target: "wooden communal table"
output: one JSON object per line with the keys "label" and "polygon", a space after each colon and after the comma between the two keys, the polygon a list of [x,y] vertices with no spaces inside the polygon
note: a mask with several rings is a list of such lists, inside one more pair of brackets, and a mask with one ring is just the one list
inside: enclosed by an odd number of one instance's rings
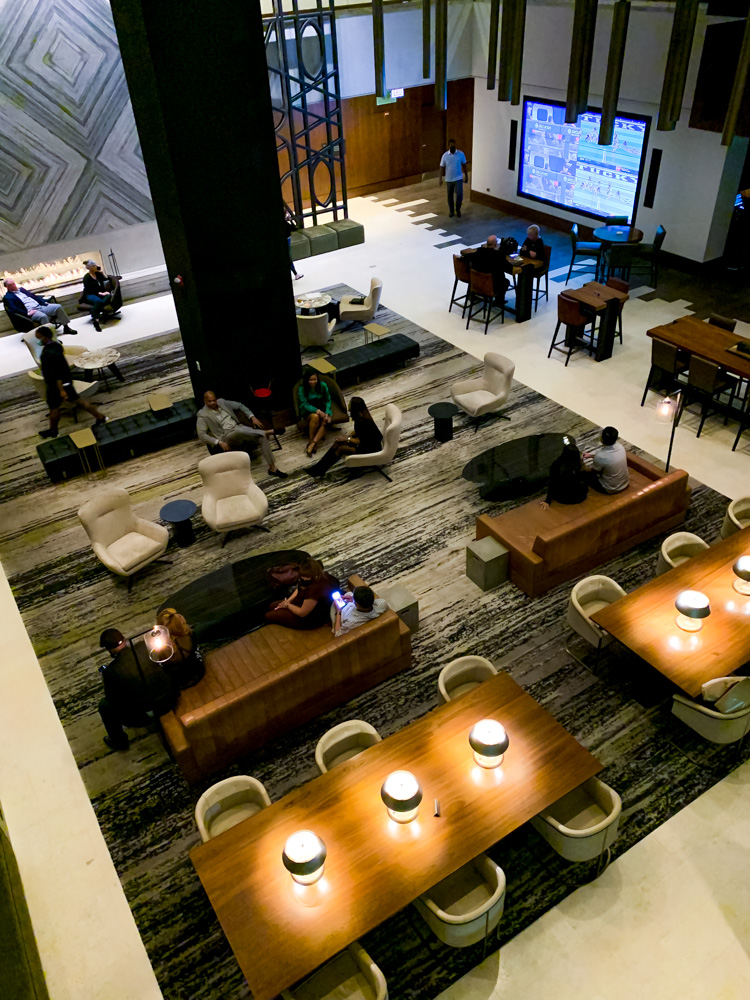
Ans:
{"label": "wooden communal table", "polygon": [[[750,554],[750,528],[746,528],[653,580],[593,615],[592,620],[658,670],[693,698],[700,694],[702,684],[711,679],[731,674],[750,660],[750,598],[738,594],[733,588],[734,576],[731,566],[740,555]],[[675,623],[677,612],[673,601],[683,590],[697,590],[706,594],[710,601],[711,613],[698,633],[685,633]]]}
{"label": "wooden communal table", "polygon": [[[506,255],[502,264],[504,272],[515,276],[515,306],[505,305],[505,311],[514,315],[517,323],[528,321],[532,317],[533,295],[533,283],[535,272],[543,270],[546,265],[546,260],[539,258],[532,258]],[[473,247],[461,250],[461,256],[471,262],[471,255],[475,253],[477,248]]]}
{"label": "wooden communal table", "polygon": [[728,350],[744,339],[741,335],[699,320],[693,316],[686,316],[675,320],[671,323],[655,327],[647,331],[648,336],[662,340],[699,357],[709,360],[746,379],[750,379],[750,357]]}
{"label": "wooden communal table", "polygon": [[612,356],[620,308],[621,304],[629,300],[629,295],[609,286],[593,281],[585,284],[579,289],[565,290],[566,296],[576,299],[586,306],[602,314],[596,348],[594,356],[597,362],[609,359]]}
{"label": "wooden communal table", "polygon": [[[299,788],[260,813],[191,852],[192,861],[256,1000],[270,1000],[441,880],[602,769],[602,765],[506,674],[500,674],[466,695],[439,708],[351,760]],[[325,876],[315,887],[295,887],[280,858],[287,837],[298,829],[313,829],[327,845]],[[386,775],[399,769],[411,770],[422,785],[424,796],[418,819],[404,827],[389,820],[379,794]],[[475,766],[467,738],[473,723],[487,716],[504,724],[511,741],[501,769],[487,771]],[[433,799],[440,800],[441,817],[434,817]]]}

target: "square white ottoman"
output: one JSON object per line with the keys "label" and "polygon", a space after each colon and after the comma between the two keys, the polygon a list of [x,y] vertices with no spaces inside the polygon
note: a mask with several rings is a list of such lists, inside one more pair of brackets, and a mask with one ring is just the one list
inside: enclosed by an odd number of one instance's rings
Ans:
{"label": "square white ottoman", "polygon": [[419,606],[417,598],[405,587],[399,584],[394,584],[383,587],[378,587],[376,591],[377,595],[385,599],[391,609],[395,611],[412,632],[416,632],[419,628]]}
{"label": "square white ottoman", "polygon": [[489,591],[507,580],[508,573],[509,551],[490,535],[482,539],[475,540],[468,544],[466,550],[466,574],[482,591]]}

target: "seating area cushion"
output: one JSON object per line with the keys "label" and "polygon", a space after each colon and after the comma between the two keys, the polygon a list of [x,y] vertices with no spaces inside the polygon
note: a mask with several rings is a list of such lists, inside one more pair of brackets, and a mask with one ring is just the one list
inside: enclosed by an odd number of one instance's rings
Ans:
{"label": "seating area cushion", "polygon": [[309,242],[311,255],[316,255],[332,251],[338,249],[338,237],[336,231],[329,227],[321,225],[305,228],[304,233]]}
{"label": "seating area cushion", "polygon": [[216,522],[218,530],[229,529],[235,526],[243,525],[260,513],[247,494],[240,494],[216,500]]}
{"label": "seating area cushion", "polygon": [[530,596],[536,596],[601,564],[636,545],[681,523],[684,519],[690,497],[687,472],[675,470],[667,474],[641,457],[628,452],[630,483],[626,490],[617,494],[603,494],[591,489],[585,502],[574,505],[552,504],[548,510],[543,510],[537,498],[496,517],[482,515],[477,520],[477,538],[491,536],[508,548],[510,555],[509,576],[512,582]]}
{"label": "seating area cushion", "polygon": [[[411,632],[392,610],[342,636],[333,637],[329,623],[312,630],[292,630],[271,623],[205,655],[205,676],[199,683],[181,693],[176,709],[161,718],[166,739],[180,768],[189,780],[196,780],[219,769],[295,727],[317,717],[408,667],[411,660]],[[357,578],[349,582],[360,585]]]}
{"label": "seating area cushion", "polygon": [[714,703],[720,699],[728,690],[739,682],[742,679],[738,677],[722,677],[720,678],[715,678],[704,683],[701,688],[701,692],[703,700],[708,703]]}
{"label": "seating area cushion", "polygon": [[261,811],[261,805],[256,802],[245,801],[235,805],[223,808],[219,805],[215,807],[213,813],[211,809],[207,811],[205,818],[211,837],[215,837],[243,821],[255,815]]}
{"label": "seating area cushion", "polygon": [[461,406],[464,410],[471,414],[476,414],[480,407],[491,402],[494,398],[493,394],[483,389],[457,395],[455,398],[456,403]]}
{"label": "seating area cushion", "polygon": [[291,259],[294,261],[310,257],[311,255],[310,241],[304,232],[297,231],[291,234],[290,241]]}
{"label": "seating area cushion", "polygon": [[581,831],[596,826],[606,820],[608,814],[588,795],[583,787],[578,787],[559,800],[550,808],[549,812],[560,824],[569,829]]}
{"label": "seating area cushion", "polygon": [[364,226],[356,221],[349,219],[346,219],[328,223],[328,227],[336,232],[339,248],[344,248],[354,246],[365,242]]}
{"label": "seating area cushion", "polygon": [[364,379],[368,379],[392,370],[420,354],[420,346],[417,342],[403,334],[397,334],[380,338],[374,342],[331,355],[327,359],[336,369],[336,380],[340,387],[350,386]]}
{"label": "seating area cushion", "polygon": [[107,546],[107,550],[112,559],[119,563],[124,571],[128,572],[146,560],[150,559],[154,554],[162,551],[164,547],[161,542],[156,541],[147,536],[136,531],[132,531],[123,535],[115,541]]}
{"label": "seating area cushion", "polygon": [[715,703],[714,707],[716,711],[728,714],[746,709],[750,706],[750,677],[745,677],[738,684],[734,685],[719,698]]}

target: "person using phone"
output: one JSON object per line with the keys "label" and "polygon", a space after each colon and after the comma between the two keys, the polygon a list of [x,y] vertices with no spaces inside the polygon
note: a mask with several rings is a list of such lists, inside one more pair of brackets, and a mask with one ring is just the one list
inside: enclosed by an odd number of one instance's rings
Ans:
{"label": "person using phone", "polygon": [[333,603],[331,609],[332,630],[336,636],[345,634],[360,625],[375,619],[384,613],[388,608],[387,602],[381,598],[376,598],[371,588],[366,586],[358,586],[351,592],[341,595],[337,592],[333,596]]}

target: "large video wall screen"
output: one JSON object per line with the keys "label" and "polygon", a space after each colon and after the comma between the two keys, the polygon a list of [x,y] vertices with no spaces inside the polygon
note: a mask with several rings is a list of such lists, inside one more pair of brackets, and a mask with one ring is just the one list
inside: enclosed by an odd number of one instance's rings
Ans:
{"label": "large video wall screen", "polygon": [[601,115],[594,111],[584,112],[575,123],[565,124],[565,105],[525,98],[523,111],[521,155],[518,189],[519,195],[566,208],[591,217],[626,216],[632,222],[637,201],[647,142],[650,119],[621,114],[615,120],[613,144],[599,147],[598,140]]}

